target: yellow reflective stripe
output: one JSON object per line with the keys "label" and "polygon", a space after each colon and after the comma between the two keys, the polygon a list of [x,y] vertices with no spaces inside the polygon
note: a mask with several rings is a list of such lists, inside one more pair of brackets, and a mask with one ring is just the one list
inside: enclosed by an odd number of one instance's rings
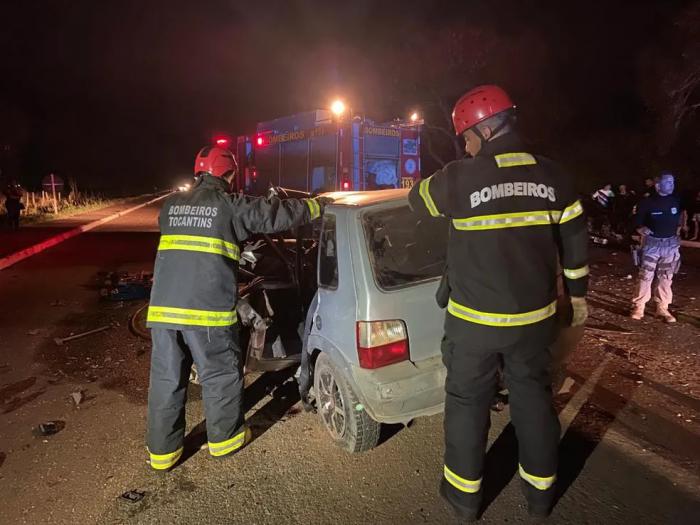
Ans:
{"label": "yellow reflective stripe", "polygon": [[181,447],[174,452],[166,454],[154,454],[149,451],[150,461],[151,467],[157,470],[162,470],[167,469],[175,465],[180,458],[183,452],[183,447]]}
{"label": "yellow reflective stripe", "polygon": [[565,276],[569,279],[578,279],[584,277],[589,274],[589,269],[588,265],[583,266],[583,267],[575,269],[564,269],[563,272]]}
{"label": "yellow reflective stripe", "polygon": [[494,157],[499,168],[538,164],[536,160],[531,154],[523,152],[518,152],[516,153],[506,153],[497,155]]}
{"label": "yellow reflective stripe", "polygon": [[555,224],[560,220],[561,212],[554,210],[542,210],[540,211],[532,211],[479,216],[457,219],[453,219],[452,223],[455,229],[464,231],[481,230],[486,230],[517,227]]}
{"label": "yellow reflective stripe", "polygon": [[235,310],[229,311],[212,311],[178,308],[174,307],[156,306],[151,305],[148,310],[147,321],[150,322],[169,323],[185,325],[204,326],[229,326],[237,322],[237,316]]}
{"label": "yellow reflective stripe", "polygon": [[474,480],[468,480],[457,475],[446,466],[444,466],[444,477],[449,483],[462,492],[471,493],[475,493],[480,490],[482,479]]}
{"label": "yellow reflective stripe", "polygon": [[470,322],[484,325],[500,327],[519,326],[531,324],[541,321],[550,317],[556,313],[556,300],[543,308],[533,311],[515,314],[511,314],[483,312],[464,306],[454,301],[450,298],[448,304],[448,312],[454,316]]}
{"label": "yellow reflective stripe", "polygon": [[583,208],[579,199],[572,204],[564,209],[561,216],[560,223],[561,225],[583,214]]}
{"label": "yellow reflective stripe", "polygon": [[234,260],[239,260],[239,248],[235,244],[216,238],[203,236],[187,235],[161,235],[158,251],[167,250],[180,250],[202,252],[217,254],[230,258]]}
{"label": "yellow reflective stripe", "polygon": [[232,438],[222,442],[214,443],[210,442],[208,443],[210,454],[213,456],[222,456],[242,447],[245,443],[247,434],[250,430],[246,429],[239,433]]}
{"label": "yellow reflective stripe", "polygon": [[320,206],[315,199],[305,199],[307,205],[310,211],[311,220],[314,220],[319,217],[321,213]]}
{"label": "yellow reflective stripe", "polygon": [[430,194],[429,190],[429,186],[432,176],[423,180],[419,184],[419,193],[423,200],[431,216],[437,217],[441,215],[436,206]]}
{"label": "yellow reflective stripe", "polygon": [[547,490],[552,487],[556,480],[556,475],[548,477],[540,477],[529,474],[523,469],[522,465],[519,464],[519,473],[522,478],[534,487],[540,490]]}

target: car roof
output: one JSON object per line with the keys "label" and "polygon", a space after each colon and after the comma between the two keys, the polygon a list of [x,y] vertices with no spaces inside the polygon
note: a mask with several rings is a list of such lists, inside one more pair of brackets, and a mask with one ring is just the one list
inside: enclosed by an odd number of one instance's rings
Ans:
{"label": "car roof", "polygon": [[369,191],[341,191],[324,193],[323,196],[329,197],[334,199],[333,205],[361,207],[386,202],[397,200],[406,200],[409,190],[405,188],[400,189],[375,190]]}

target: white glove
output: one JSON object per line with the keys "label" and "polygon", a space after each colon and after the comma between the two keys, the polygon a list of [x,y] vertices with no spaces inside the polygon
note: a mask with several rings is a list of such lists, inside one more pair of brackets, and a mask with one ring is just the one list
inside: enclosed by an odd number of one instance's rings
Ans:
{"label": "white glove", "polygon": [[571,326],[576,327],[584,325],[588,316],[588,310],[586,301],[585,297],[571,297],[571,301],[573,312]]}

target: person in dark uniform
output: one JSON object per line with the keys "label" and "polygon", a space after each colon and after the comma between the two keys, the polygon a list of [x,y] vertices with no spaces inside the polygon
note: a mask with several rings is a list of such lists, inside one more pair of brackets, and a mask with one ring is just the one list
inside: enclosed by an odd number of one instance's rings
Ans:
{"label": "person in dark uniform", "polygon": [[21,210],[24,209],[24,205],[21,201],[23,191],[20,185],[17,182],[13,181],[2,190],[5,197],[5,204],[7,220],[9,228],[14,231],[19,230]]}
{"label": "person in dark uniform", "polygon": [[667,323],[675,323],[676,319],[669,310],[669,306],[672,302],[672,278],[681,266],[679,229],[685,224],[685,213],[681,208],[681,198],[674,194],[675,180],[673,174],[666,172],[660,178],[654,193],[639,202],[634,219],[637,231],[642,237],[639,277],[635,296],[632,300],[631,318],[637,320],[643,319],[646,304],[652,296],[652,285],[655,275],[657,279],[657,286],[655,290],[656,314]]}
{"label": "person in dark uniform", "polygon": [[472,520],[478,516],[482,499],[483,465],[490,421],[489,409],[496,390],[499,356],[503,356],[505,379],[510,395],[511,413],[519,444],[519,472],[531,515],[548,516],[554,501],[560,427],[552,402],[549,345],[554,341],[559,261],[563,267],[563,278],[573,306],[573,325],[583,325],[587,316],[586,295],[588,275],[586,222],[572,177],[550,159],[530,153],[514,132],[514,103],[499,86],[481,86],[466,93],[456,104],[452,117],[456,133],[464,137],[469,158],[454,161],[413,187],[408,196],[412,209],[426,218],[445,216],[451,220],[446,273],[438,291],[438,304],[447,308],[442,353],[447,372],[444,422],[445,434],[444,474],[439,492],[463,519]]}
{"label": "person in dark uniform", "polygon": [[613,201],[613,214],[614,222],[613,227],[615,232],[628,237],[629,234],[632,211],[634,207],[634,196],[627,189],[627,185],[623,184],[618,187],[618,191]]}
{"label": "person in dark uniform", "polygon": [[688,214],[689,216],[689,220],[692,224],[693,228],[692,233],[688,239],[692,241],[697,241],[699,237],[700,231],[700,191],[697,191],[692,201],[689,206],[690,209]]}
{"label": "person in dark uniform", "polygon": [[241,243],[253,233],[273,233],[285,231],[321,217],[324,199],[305,199],[253,198],[238,194],[229,195],[230,185],[237,172],[236,160],[231,152],[219,147],[205,147],[198,154],[195,163],[196,181],[191,191],[176,193],[165,201],[159,220],[161,234],[155,264],[154,280],[147,317],[153,344],[150,375],[147,442],[151,468],[161,471],[171,470],[182,456],[185,427],[185,403],[191,364],[196,363],[205,407],[209,453],[220,458],[235,453],[250,440],[250,431],[245,427],[242,409],[242,353],[238,341],[236,305],[237,299],[236,279]]}

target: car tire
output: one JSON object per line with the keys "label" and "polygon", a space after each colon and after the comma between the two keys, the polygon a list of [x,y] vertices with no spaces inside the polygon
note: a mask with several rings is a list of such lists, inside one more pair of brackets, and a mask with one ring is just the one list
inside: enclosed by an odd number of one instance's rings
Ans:
{"label": "car tire", "polygon": [[327,355],[321,353],[316,360],[314,375],[314,390],[319,418],[335,443],[340,447],[352,453],[367,451],[375,447],[379,440],[381,424],[369,416],[342,372],[335,366]]}

